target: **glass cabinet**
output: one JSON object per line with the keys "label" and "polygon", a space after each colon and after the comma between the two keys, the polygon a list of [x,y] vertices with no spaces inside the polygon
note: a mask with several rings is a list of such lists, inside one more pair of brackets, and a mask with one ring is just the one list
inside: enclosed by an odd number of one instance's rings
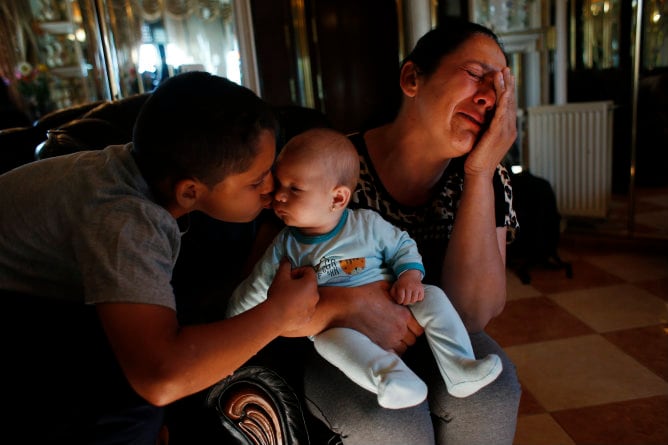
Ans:
{"label": "glass cabinet", "polygon": [[620,0],[584,0],[582,7],[581,18],[582,22],[581,29],[583,34],[581,38],[583,45],[581,57],[583,66],[587,69],[600,69],[615,68],[619,66],[620,34]]}
{"label": "glass cabinet", "polygon": [[643,55],[643,69],[650,70],[660,68],[664,69],[668,67],[668,0],[646,0],[645,12],[644,16],[645,20],[643,27],[643,39],[645,43]]}
{"label": "glass cabinet", "polygon": [[15,93],[22,107],[33,120],[57,109],[102,100],[112,100],[151,91],[164,79],[183,71],[202,70],[226,77],[257,91],[258,87],[253,77],[255,58],[252,45],[242,45],[252,33],[248,0],[3,0],[0,14],[0,78]]}
{"label": "glass cabinet", "polygon": [[24,14],[16,14],[16,21],[22,21],[22,32],[13,36],[17,43],[14,55],[15,69],[13,79],[5,73],[1,73],[16,83],[16,89],[30,117],[36,119],[53,110],[102,99],[104,94],[100,87],[100,77],[99,64],[94,58],[94,54],[89,45],[90,35],[84,28],[84,12],[77,1],[69,0],[32,0],[21,8],[16,9]]}
{"label": "glass cabinet", "polygon": [[104,7],[102,30],[107,29],[114,49],[107,61],[110,71],[118,77],[112,80],[112,94],[124,96],[153,90],[162,80],[177,73],[190,70],[203,70],[222,76],[241,84],[240,52],[231,0],[97,0]]}

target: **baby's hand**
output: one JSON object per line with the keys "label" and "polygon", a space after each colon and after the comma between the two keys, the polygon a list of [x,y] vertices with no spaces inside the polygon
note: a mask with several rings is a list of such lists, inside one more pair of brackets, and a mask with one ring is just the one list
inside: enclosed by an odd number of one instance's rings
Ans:
{"label": "baby's hand", "polygon": [[417,270],[409,270],[402,273],[393,285],[390,291],[390,295],[398,304],[409,305],[419,301],[422,301],[424,297],[424,287],[422,283],[422,273]]}

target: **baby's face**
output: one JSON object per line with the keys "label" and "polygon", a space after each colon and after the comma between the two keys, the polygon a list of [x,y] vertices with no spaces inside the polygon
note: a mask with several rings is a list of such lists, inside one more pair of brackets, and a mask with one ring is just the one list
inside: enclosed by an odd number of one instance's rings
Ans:
{"label": "baby's face", "polygon": [[286,225],[302,229],[306,233],[317,234],[326,233],[331,225],[332,219],[339,217],[331,211],[332,205],[334,183],[322,166],[294,157],[286,157],[278,160],[275,166],[274,175],[276,181],[273,204],[273,208],[276,214]]}

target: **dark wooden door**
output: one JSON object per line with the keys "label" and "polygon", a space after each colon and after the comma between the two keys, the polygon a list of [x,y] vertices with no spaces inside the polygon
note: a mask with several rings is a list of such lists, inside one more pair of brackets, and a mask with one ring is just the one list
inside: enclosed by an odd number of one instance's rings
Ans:
{"label": "dark wooden door", "polygon": [[274,105],[307,105],[324,112],[334,127],[345,132],[353,131],[376,119],[378,113],[387,111],[388,103],[398,87],[399,43],[399,31],[397,5],[394,0],[308,0],[302,3],[294,0],[269,1],[253,0],[252,6],[258,67],[263,97]]}

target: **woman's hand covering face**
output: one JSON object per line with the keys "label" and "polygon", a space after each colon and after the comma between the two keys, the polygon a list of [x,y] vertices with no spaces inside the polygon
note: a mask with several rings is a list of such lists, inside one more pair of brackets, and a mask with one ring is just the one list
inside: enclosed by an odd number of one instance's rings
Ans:
{"label": "woman's hand covering face", "polygon": [[488,127],[473,148],[465,164],[465,171],[467,175],[492,174],[516,139],[517,133],[515,92],[515,79],[509,68],[505,67],[502,71],[494,73],[494,88],[496,92],[497,101],[493,116]]}

